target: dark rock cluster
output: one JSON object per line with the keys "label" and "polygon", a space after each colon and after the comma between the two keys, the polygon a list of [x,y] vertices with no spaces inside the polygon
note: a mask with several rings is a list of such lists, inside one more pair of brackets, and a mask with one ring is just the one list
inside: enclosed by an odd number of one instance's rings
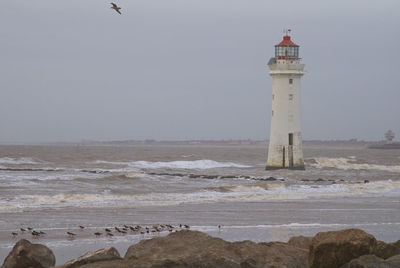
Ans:
{"label": "dark rock cluster", "polygon": [[[288,268],[400,268],[400,240],[394,243],[387,243],[377,240],[371,235],[359,229],[349,229],[339,231],[321,232],[313,237],[294,236],[286,243],[281,242],[255,243],[250,241],[228,242],[197,231],[184,230],[172,233],[165,237],[158,237],[140,242],[129,247],[123,259],[115,248],[107,248],[88,253],[55,268],[173,268],[187,268],[191,267],[202,268],[224,268],[228,267],[239,268],[283,267]],[[51,250],[41,244],[32,244],[28,241],[22,239],[17,243],[4,261],[3,268],[25,268],[29,267],[38,268],[53,267],[55,263],[55,258]]]}
{"label": "dark rock cluster", "polygon": [[42,268],[53,267],[55,264],[55,257],[53,253],[50,249],[43,245],[39,244],[31,244],[28,240],[22,239],[15,244],[12,250],[9,254],[4,261],[2,268],[27,268],[31,267],[36,268]]}
{"label": "dark rock cluster", "polygon": [[186,177],[192,178],[213,179],[239,179],[237,178],[244,179],[262,181],[284,181],[284,179],[277,179],[273,177],[254,177],[246,175],[214,175],[194,174],[174,173],[170,173],[164,172],[160,173],[154,172],[149,172],[148,175],[164,176],[183,177],[188,176]]}

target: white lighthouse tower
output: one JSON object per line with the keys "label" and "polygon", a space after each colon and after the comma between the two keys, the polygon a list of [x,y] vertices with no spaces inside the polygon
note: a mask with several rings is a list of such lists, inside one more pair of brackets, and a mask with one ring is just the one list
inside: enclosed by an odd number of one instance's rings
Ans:
{"label": "white lighthouse tower", "polygon": [[272,78],[272,106],[270,136],[269,142],[268,157],[266,169],[304,169],[304,165],[302,147],[301,120],[300,83],[301,78],[304,73],[304,64],[300,64],[299,51],[299,46],[291,41],[289,34],[291,30],[287,30],[285,35],[280,43],[275,46],[275,57],[271,58],[268,64],[270,71],[269,73]]}

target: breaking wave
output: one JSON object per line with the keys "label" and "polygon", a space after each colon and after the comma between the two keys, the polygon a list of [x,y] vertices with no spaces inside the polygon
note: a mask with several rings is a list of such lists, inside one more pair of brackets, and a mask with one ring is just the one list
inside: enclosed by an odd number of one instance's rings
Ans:
{"label": "breaking wave", "polygon": [[394,166],[380,165],[364,163],[360,164],[361,163],[354,163],[355,159],[353,157],[349,158],[331,158],[321,157],[319,158],[315,158],[315,163],[311,163],[310,165],[316,168],[322,169],[323,168],[333,168],[347,170],[379,170],[393,172],[399,172],[400,174],[400,166]]}
{"label": "breaking wave", "polygon": [[127,178],[135,179],[139,178],[141,178],[145,175],[143,173],[133,172],[130,172],[126,173],[120,176]]}
{"label": "breaking wave", "polygon": [[2,157],[4,158],[0,158],[0,164],[11,164],[15,165],[22,164],[40,164],[41,162],[36,161],[33,159],[28,157],[16,158],[6,157]]}
{"label": "breaking wave", "polygon": [[130,167],[136,168],[157,169],[161,168],[180,169],[200,169],[223,168],[228,167],[245,168],[251,167],[251,166],[240,164],[229,162],[219,162],[212,160],[208,160],[204,160],[184,161],[157,162],[144,161],[122,162],[114,162],[99,160],[95,161],[91,163],[99,164],[120,165],[124,165]]}
{"label": "breaking wave", "polygon": [[222,192],[254,192],[252,193],[260,192],[264,192],[264,193],[268,190],[284,189],[285,185],[282,183],[262,183],[264,184],[248,185],[228,186],[222,186],[218,187],[218,190]]}
{"label": "breaking wave", "polygon": [[68,194],[46,195],[31,195],[19,196],[12,199],[0,199],[0,212],[4,212],[15,209],[34,209],[68,207],[128,207],[151,206],[160,206],[184,204],[199,203],[230,202],[257,202],[322,198],[328,199],[342,197],[364,197],[380,195],[400,196],[400,181],[394,182],[389,180],[364,184],[356,183],[352,184],[350,183],[326,185],[294,185],[286,186],[282,183],[273,184],[275,183],[250,185],[228,186],[219,187],[213,190],[206,190],[190,193],[157,193],[126,195],[114,195],[107,192],[103,194]]}
{"label": "breaking wave", "polygon": [[130,162],[114,161],[97,160],[93,161],[88,163],[99,164],[116,165],[118,165],[125,166],[129,164]]}

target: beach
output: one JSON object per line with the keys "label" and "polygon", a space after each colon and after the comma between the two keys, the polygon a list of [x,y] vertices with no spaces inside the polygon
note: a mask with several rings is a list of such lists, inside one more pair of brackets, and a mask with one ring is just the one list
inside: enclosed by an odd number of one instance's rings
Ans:
{"label": "beach", "polygon": [[[180,224],[188,224],[191,230],[198,230],[228,241],[250,240],[255,242],[284,241],[295,235],[312,236],[321,231],[359,228],[386,242],[399,241],[400,221],[400,156],[396,150],[371,150],[362,146],[304,145],[305,171],[282,170],[265,171],[266,145],[261,143],[253,144],[158,144],[90,146],[74,145],[2,145],[0,152],[0,261],[4,259],[18,239],[23,238],[46,245],[53,250],[58,265],[77,257],[88,251],[113,246],[122,254],[134,243],[157,236],[168,235],[168,231],[145,234],[129,231],[125,234],[114,231],[114,236],[106,238],[104,229],[129,225],[152,226],[156,224],[171,224],[178,230]],[[47,233],[36,238],[27,231],[21,233],[20,228],[29,228]],[[67,235],[68,231],[77,234],[72,238]],[[102,232],[102,236],[96,237],[94,232]],[[19,233],[14,238],[12,232]]]}

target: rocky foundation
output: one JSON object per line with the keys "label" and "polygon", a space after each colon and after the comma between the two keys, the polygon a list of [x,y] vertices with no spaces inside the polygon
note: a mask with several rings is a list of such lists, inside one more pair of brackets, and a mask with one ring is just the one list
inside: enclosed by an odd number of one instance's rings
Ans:
{"label": "rocky foundation", "polygon": [[[197,231],[184,230],[172,233],[165,237],[158,237],[148,240],[144,240],[129,247],[123,259],[115,248],[107,248],[87,253],[56,268],[157,268],[166,267],[187,268],[191,267],[206,268],[224,268],[228,267],[239,268],[281,267],[292,268],[400,268],[400,240],[394,243],[387,243],[377,240],[371,235],[359,229],[348,229],[339,231],[322,232],[313,237],[293,237],[286,243],[281,242],[255,243],[250,241],[228,242]],[[4,261],[2,268],[25,268],[29,267],[38,268],[55,267],[55,257],[51,250],[41,244],[31,244],[28,240],[20,239]]]}

